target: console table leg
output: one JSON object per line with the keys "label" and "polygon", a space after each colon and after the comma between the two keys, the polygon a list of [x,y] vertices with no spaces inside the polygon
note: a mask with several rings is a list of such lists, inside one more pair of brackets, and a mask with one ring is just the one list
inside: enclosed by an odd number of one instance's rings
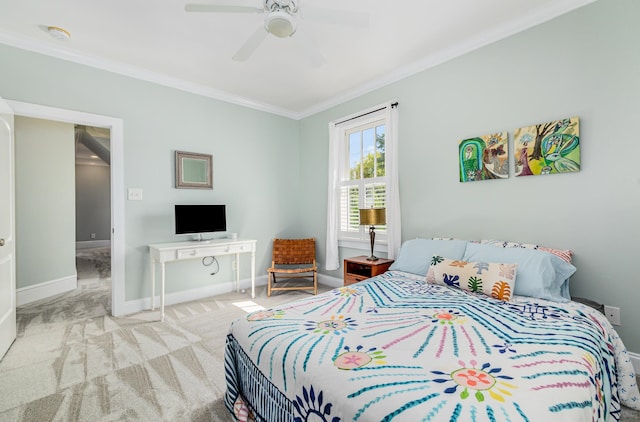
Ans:
{"label": "console table leg", "polygon": [[236,291],[239,292],[240,290],[240,255],[238,252],[235,256],[235,260],[236,266],[235,264],[236,274]]}
{"label": "console table leg", "polygon": [[150,263],[151,269],[150,267],[151,279],[151,310],[155,310],[155,260],[151,257]]}
{"label": "console table leg", "polygon": [[161,321],[164,321],[164,317],[165,297],[165,264],[163,261],[161,264],[161,295],[160,299],[161,303],[160,305],[161,309],[160,308],[161,317]]}
{"label": "console table leg", "polygon": [[255,252],[252,252],[251,255],[251,297],[255,299]]}

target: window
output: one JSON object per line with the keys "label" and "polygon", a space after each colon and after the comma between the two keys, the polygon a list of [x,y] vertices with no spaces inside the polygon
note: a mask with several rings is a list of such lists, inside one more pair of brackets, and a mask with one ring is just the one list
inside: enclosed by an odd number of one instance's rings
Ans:
{"label": "window", "polygon": [[[361,121],[344,128],[341,149],[339,214],[340,218],[339,240],[364,241],[369,242],[368,228],[361,226],[359,220],[359,209],[373,207],[378,208],[382,207],[386,208],[386,190],[387,184],[385,156],[385,140],[386,128],[385,119],[378,119],[362,124]],[[386,242],[386,226],[376,226],[376,244]]]}
{"label": "window", "polygon": [[400,202],[398,185],[398,104],[389,102],[329,124],[328,194],[327,207],[326,270],[336,270],[341,266],[339,246],[357,249],[369,249],[368,228],[359,225],[359,209],[374,207],[386,207],[386,226],[376,226],[376,250],[386,250],[388,258],[394,259],[401,244]]}

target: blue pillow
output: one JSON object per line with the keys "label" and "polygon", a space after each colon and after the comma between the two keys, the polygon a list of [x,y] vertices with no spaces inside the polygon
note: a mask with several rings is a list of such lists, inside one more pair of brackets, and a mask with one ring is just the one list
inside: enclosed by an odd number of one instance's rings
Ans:
{"label": "blue pillow", "polygon": [[533,249],[515,248],[502,248],[489,245],[468,243],[463,260],[477,262],[491,262],[514,263],[518,264],[514,294],[560,302],[566,302],[570,300],[568,289],[569,278],[577,270],[574,266],[550,253]]}
{"label": "blue pillow", "polygon": [[394,263],[390,266],[389,270],[396,270],[415,274],[425,276],[430,265],[432,256],[437,255],[446,257],[454,260],[462,258],[467,244],[465,240],[438,240],[417,238],[405,241],[401,247],[397,258]]}

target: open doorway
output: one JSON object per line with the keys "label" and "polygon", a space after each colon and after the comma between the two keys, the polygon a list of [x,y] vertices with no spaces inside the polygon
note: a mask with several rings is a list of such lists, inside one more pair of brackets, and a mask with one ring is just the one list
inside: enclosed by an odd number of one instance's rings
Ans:
{"label": "open doorway", "polygon": [[127,313],[125,306],[125,267],[124,198],[123,133],[123,123],[122,119],[107,116],[16,101],[8,100],[7,102],[17,116],[21,116],[47,120],[110,129],[110,161],[111,175],[110,180],[111,216],[111,223],[110,227],[111,237],[111,315],[118,316]]}
{"label": "open doorway", "polygon": [[74,125],[75,141],[75,175],[76,239],[76,264],[78,289],[95,285],[110,292],[111,288],[111,182],[110,129],[83,125]]}

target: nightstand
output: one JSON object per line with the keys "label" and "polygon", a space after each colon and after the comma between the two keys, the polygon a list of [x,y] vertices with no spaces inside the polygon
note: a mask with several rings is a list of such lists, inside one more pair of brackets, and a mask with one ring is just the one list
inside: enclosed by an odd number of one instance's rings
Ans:
{"label": "nightstand", "polygon": [[350,258],[344,259],[344,285],[346,286],[372,277],[383,273],[387,271],[389,267],[395,260],[380,258],[374,261],[367,260],[365,256],[357,256]]}

